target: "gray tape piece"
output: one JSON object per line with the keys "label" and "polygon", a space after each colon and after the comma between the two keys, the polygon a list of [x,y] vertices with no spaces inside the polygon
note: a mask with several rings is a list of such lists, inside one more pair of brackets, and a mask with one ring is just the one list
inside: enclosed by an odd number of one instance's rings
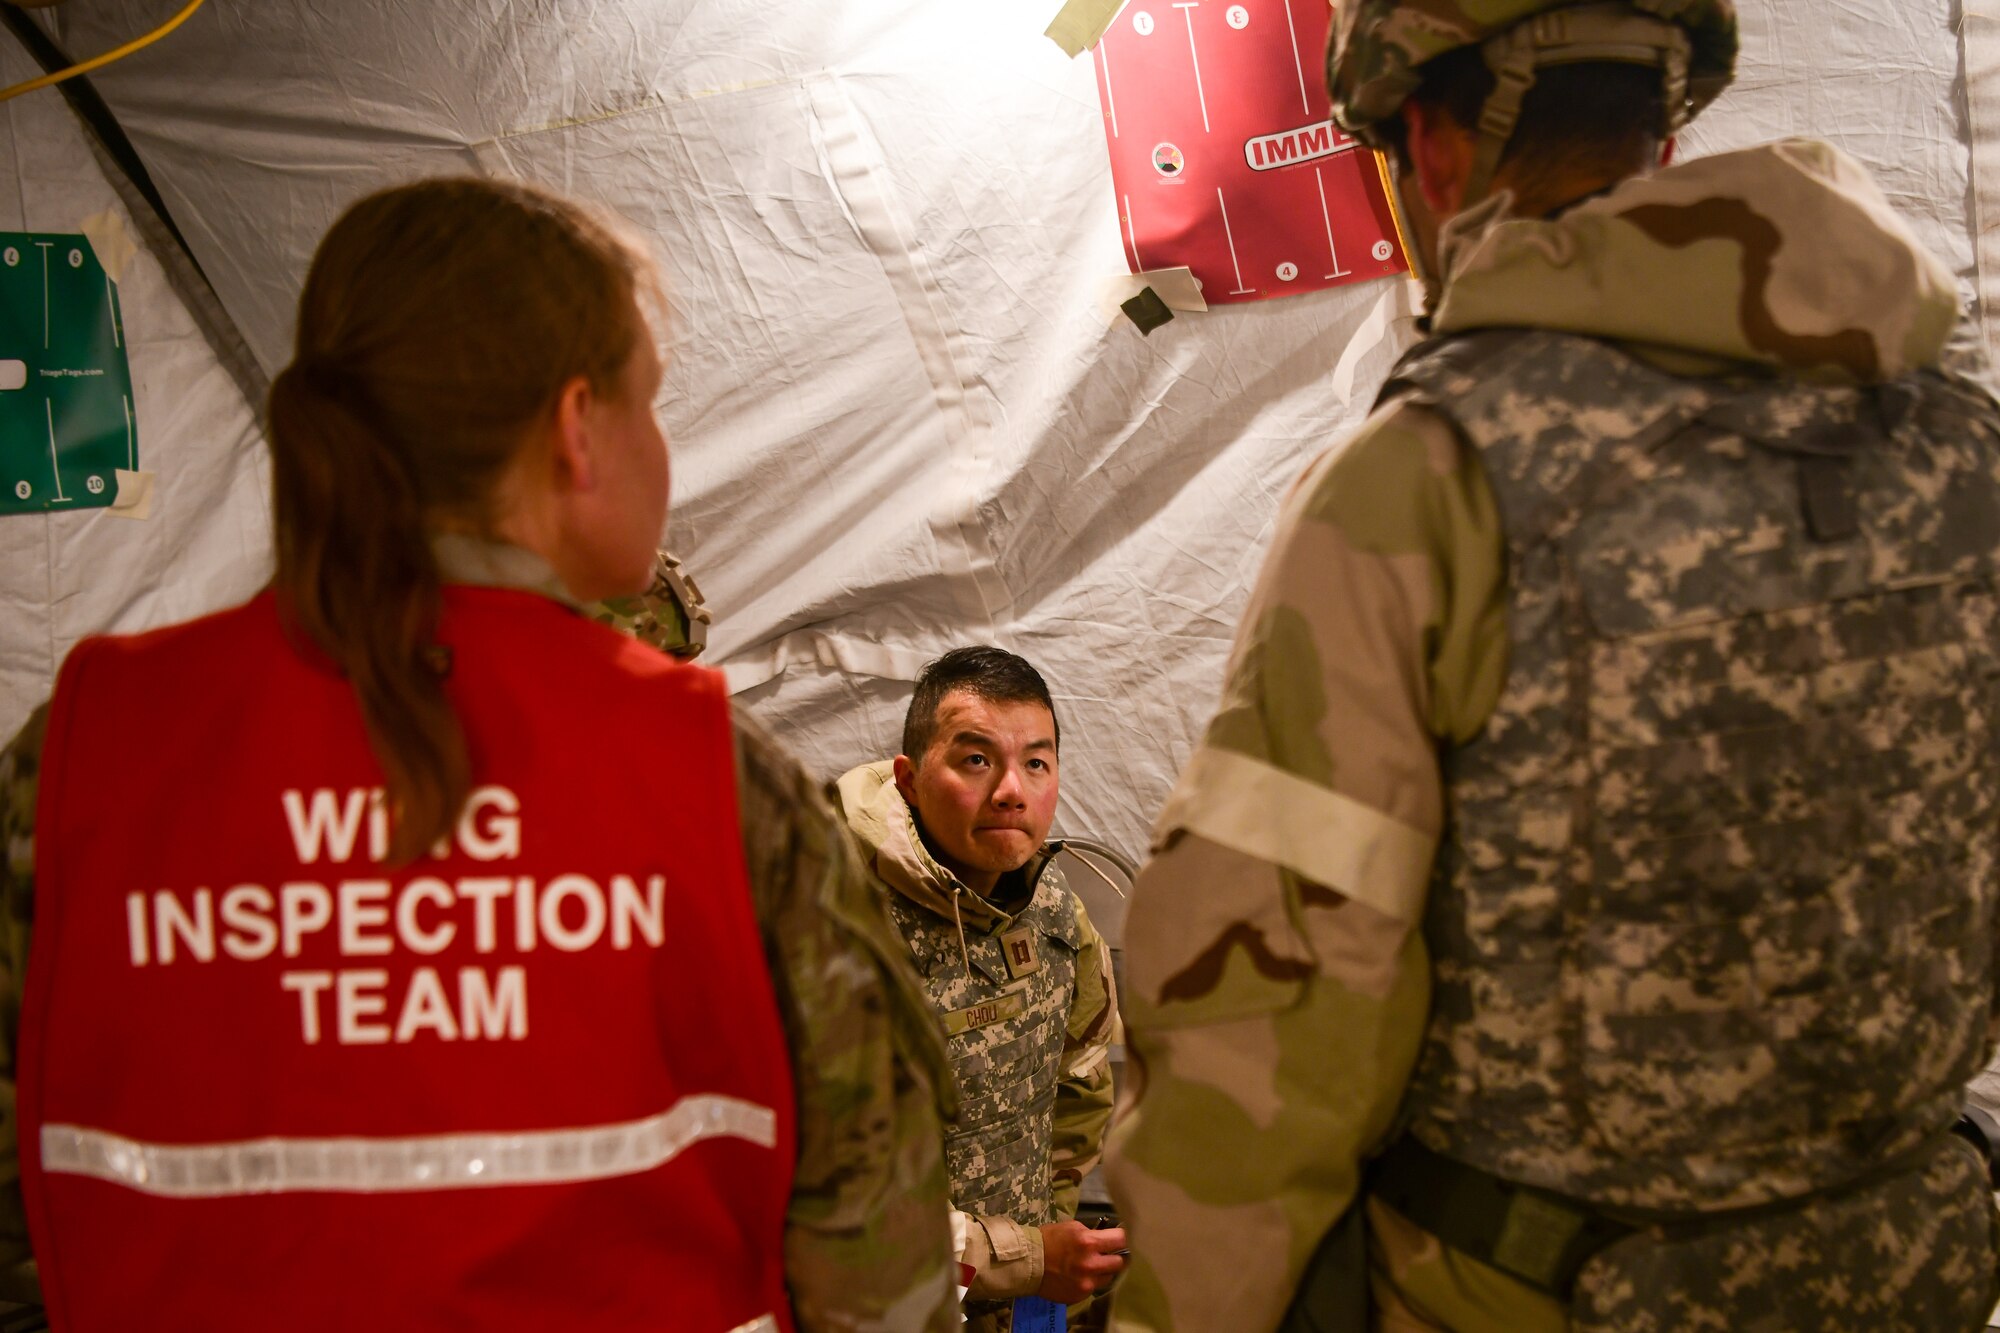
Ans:
{"label": "gray tape piece", "polygon": [[1120,304],[1121,309],[1142,334],[1148,335],[1157,328],[1174,319],[1174,312],[1151,286],[1144,289],[1137,295]]}

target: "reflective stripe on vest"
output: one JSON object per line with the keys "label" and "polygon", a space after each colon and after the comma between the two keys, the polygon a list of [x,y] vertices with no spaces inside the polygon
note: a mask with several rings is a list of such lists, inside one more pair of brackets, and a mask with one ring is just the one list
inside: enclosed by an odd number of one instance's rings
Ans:
{"label": "reflective stripe on vest", "polygon": [[175,1198],[215,1198],[277,1193],[433,1191],[480,1187],[572,1183],[640,1173],[664,1165],[697,1141],[730,1136],[768,1148],[775,1146],[775,1111],[725,1096],[689,1096],[659,1115],[625,1123],[539,1132],[435,1135],[403,1138],[267,1138],[227,1143],[180,1145],[144,1143],[102,1131],[61,1124],[44,1125],[41,1135],[43,1171],[88,1176],[157,1196]]}

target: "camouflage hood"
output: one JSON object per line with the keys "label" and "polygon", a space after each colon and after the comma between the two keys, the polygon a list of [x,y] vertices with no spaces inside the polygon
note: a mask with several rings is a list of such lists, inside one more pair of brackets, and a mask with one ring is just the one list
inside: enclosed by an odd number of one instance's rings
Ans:
{"label": "camouflage hood", "polygon": [[1629,182],[1552,220],[1506,218],[1503,194],[1451,221],[1439,240],[1445,288],[1432,324],[1439,335],[1495,327],[1530,327],[1602,338],[1633,345],[1674,370],[1676,357],[1754,365],[1818,380],[1873,383],[1936,364],[1960,313],[1952,274],[1923,248],[1860,166],[1831,145],[1794,140],[1696,160]]}
{"label": "camouflage hood", "polygon": [[964,885],[929,852],[918,831],[913,811],[896,786],[893,759],[856,767],[840,778],[834,787],[834,800],[861,850],[865,864],[879,878],[906,899],[946,920],[961,920],[967,932],[992,933],[1013,919]]}

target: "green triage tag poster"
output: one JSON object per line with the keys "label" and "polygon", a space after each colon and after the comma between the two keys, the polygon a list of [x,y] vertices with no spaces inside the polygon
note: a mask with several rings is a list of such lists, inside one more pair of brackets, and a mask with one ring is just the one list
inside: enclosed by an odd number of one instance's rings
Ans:
{"label": "green triage tag poster", "polygon": [[117,293],[84,235],[0,232],[0,515],[111,506],[117,495],[117,471],[139,470],[131,382]]}

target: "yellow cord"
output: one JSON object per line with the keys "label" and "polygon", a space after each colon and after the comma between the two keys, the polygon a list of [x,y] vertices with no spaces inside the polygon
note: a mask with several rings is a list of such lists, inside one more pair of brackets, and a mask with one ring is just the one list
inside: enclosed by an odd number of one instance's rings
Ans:
{"label": "yellow cord", "polygon": [[1387,153],[1377,150],[1371,152],[1374,156],[1398,240],[1413,278],[1418,266],[1403,219],[1401,201],[1391,174]]}
{"label": "yellow cord", "polygon": [[201,7],[205,0],[192,0],[179,13],[152,32],[96,57],[55,72],[0,90],[0,102],[43,88],[102,67],[125,57],[161,39],[186,21]]}

